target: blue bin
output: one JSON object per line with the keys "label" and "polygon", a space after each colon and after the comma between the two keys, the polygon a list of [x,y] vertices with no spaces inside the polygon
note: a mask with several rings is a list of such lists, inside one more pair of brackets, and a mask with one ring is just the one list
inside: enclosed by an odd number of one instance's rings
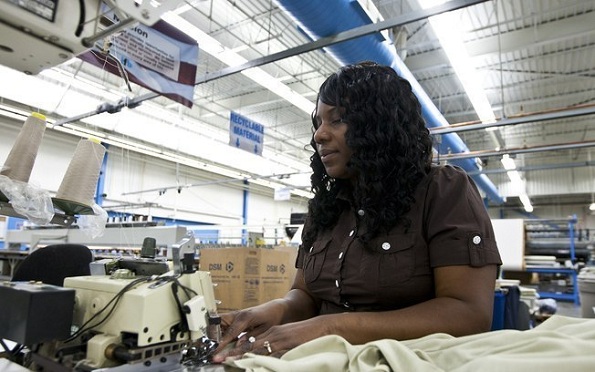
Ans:
{"label": "blue bin", "polygon": [[505,307],[506,299],[505,294],[500,290],[496,290],[494,294],[493,317],[492,323],[491,330],[500,330],[504,328],[505,311]]}

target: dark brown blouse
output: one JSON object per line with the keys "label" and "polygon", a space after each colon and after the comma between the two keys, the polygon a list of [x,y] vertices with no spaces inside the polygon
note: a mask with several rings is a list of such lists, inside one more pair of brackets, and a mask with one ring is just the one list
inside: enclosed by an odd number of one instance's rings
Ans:
{"label": "dark brown blouse", "polygon": [[346,206],[335,227],[321,233],[312,247],[300,247],[295,267],[303,269],[306,284],[313,295],[322,301],[320,314],[350,311],[381,311],[407,307],[435,297],[433,268],[452,265],[470,265],[476,267],[492,264],[502,264],[489,217],[475,184],[462,169],[448,165],[434,167],[430,173],[420,184],[415,194],[415,201],[408,215],[412,223],[407,231],[400,225],[393,228],[388,234],[375,237],[365,247],[359,237],[363,231],[358,231],[358,221],[365,212],[355,210],[351,203],[344,202]]}

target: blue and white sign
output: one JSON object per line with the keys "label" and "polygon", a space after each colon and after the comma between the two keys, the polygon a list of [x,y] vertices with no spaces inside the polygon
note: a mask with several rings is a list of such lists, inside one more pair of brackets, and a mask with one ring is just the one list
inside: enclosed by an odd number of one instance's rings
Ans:
{"label": "blue and white sign", "polygon": [[262,155],[262,151],[264,138],[264,126],[245,117],[234,112],[231,112],[230,117],[230,139],[229,143],[230,145],[250,152],[258,155]]}
{"label": "blue and white sign", "polygon": [[[199,50],[199,46],[195,40],[161,19],[151,27],[141,24],[125,29],[116,36],[110,38],[108,53],[104,50],[105,45],[103,38],[97,41],[93,49],[78,55],[79,58],[92,64],[117,76],[122,77],[121,66],[126,72],[127,78],[131,81],[191,108],[193,104]],[[102,8],[105,12],[103,15],[109,18],[115,23],[121,22],[118,16],[107,4],[102,4]]]}

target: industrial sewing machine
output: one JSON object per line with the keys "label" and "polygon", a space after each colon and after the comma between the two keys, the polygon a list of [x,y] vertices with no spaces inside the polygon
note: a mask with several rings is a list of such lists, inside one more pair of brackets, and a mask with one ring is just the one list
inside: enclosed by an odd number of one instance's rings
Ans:
{"label": "industrial sewing machine", "polygon": [[[194,262],[194,237],[190,234],[172,247],[173,262],[167,263],[144,256],[138,259],[118,260],[108,263],[103,260],[92,264],[95,275],[65,278],[64,288],[41,283],[7,282],[0,286],[0,339],[8,339],[18,344],[9,354],[14,361],[31,369],[58,371],[123,371],[176,370],[185,365],[206,365],[210,354],[217,346],[220,319],[217,312],[212,283],[208,272],[197,271]],[[136,273],[147,273],[147,266],[151,275],[139,275]]]}

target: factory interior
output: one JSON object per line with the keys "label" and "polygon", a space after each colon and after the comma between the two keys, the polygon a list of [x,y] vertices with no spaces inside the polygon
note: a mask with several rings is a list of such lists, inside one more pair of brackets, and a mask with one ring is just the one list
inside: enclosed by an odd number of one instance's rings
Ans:
{"label": "factory interior", "polygon": [[[358,371],[383,370],[448,371],[595,370],[595,172],[595,1],[583,0],[0,0],[0,372],[39,371]],[[389,66],[410,83],[432,141],[432,166],[456,166],[464,171],[477,189],[493,231],[501,262],[495,282],[490,331],[462,336],[438,333],[401,340],[388,337],[355,343],[334,334],[314,338],[277,355],[274,343],[252,336],[245,342],[260,346],[237,359],[215,364],[212,359],[227,331],[226,315],[283,298],[304,275],[297,264],[310,204],[314,197],[315,120],[320,84],[342,67],[366,60]]]}

